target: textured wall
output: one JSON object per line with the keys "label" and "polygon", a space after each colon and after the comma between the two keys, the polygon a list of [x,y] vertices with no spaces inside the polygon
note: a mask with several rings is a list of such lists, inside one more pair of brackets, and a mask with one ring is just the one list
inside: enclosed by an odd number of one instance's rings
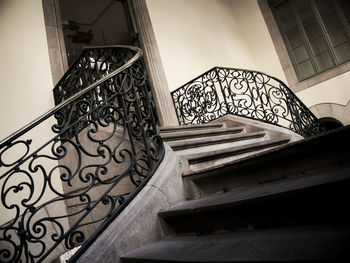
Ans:
{"label": "textured wall", "polygon": [[[0,45],[0,120],[1,124],[0,135],[0,141],[33,120],[54,106],[52,91],[53,87],[50,66],[43,11],[42,0],[25,1],[21,0],[0,0],[0,34],[1,38]],[[32,139],[30,152],[35,150],[46,142],[52,136],[51,127],[54,119],[49,119],[21,138],[25,140]],[[24,152],[24,147],[18,147],[2,155],[3,161],[11,162],[19,158]],[[25,189],[9,196],[5,202],[20,205],[21,200],[27,196],[29,192]],[[33,173],[35,191],[32,200],[38,197],[43,183],[41,171]],[[15,214],[14,209],[4,209],[0,202],[0,225],[13,218]],[[14,173],[8,181],[6,187],[28,180],[20,173]],[[56,162],[43,157],[39,162],[48,169],[58,164]],[[42,202],[57,196],[53,193],[47,190]],[[61,186],[60,181],[53,179],[53,183],[59,190]],[[50,149],[47,147],[40,152],[41,154],[50,153]],[[28,171],[28,161],[20,167]],[[8,169],[0,167],[0,176]],[[7,177],[0,181],[1,188]],[[57,173],[53,175],[58,179]],[[64,211],[65,207],[59,207]]]}
{"label": "textured wall", "polygon": [[153,0],[146,0],[156,38],[170,90],[173,90],[214,66],[222,66],[252,69],[264,72],[285,80],[284,74],[257,3],[255,0],[177,0],[170,1]]}
{"label": "textured wall", "polygon": [[0,120],[2,124],[0,131],[0,140],[7,136],[12,132],[20,128],[53,106],[52,87],[53,89],[46,36],[42,4],[41,0],[24,1],[22,0],[1,0],[0,5],[0,34],[1,38],[0,45],[0,75],[1,79],[0,90]]}

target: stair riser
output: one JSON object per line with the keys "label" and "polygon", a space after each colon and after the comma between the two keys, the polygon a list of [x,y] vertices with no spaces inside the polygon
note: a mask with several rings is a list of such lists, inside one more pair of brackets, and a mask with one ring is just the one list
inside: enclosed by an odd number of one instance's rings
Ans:
{"label": "stair riser", "polygon": [[[270,144],[266,144],[262,146],[252,147],[248,147],[244,149],[225,153],[223,154],[219,154],[208,157],[196,159],[192,159],[188,160],[189,166],[188,171],[199,171],[205,169],[213,168],[220,165],[238,160],[255,154],[261,153],[265,151],[284,144],[288,142],[287,140],[274,143]],[[257,141],[258,144],[261,141]]]}
{"label": "stair riser", "polygon": [[160,132],[164,134],[168,133],[181,132],[185,130],[188,131],[198,131],[210,129],[222,128],[226,126],[225,125],[220,123],[221,124],[213,124],[195,125],[188,125],[178,126],[166,127],[162,127],[160,128]]}
{"label": "stair riser", "polygon": [[160,214],[162,218],[172,229],[177,235],[188,234],[208,234],[218,232],[240,231],[256,229],[263,229],[271,227],[279,227],[314,224],[337,222],[341,221],[345,222],[349,222],[350,216],[346,208],[349,197],[348,190],[350,186],[350,177],[349,179],[335,183],[315,187],[256,199],[252,200],[239,202],[232,205],[227,204],[221,207],[204,208],[190,211],[184,211],[182,215]]}
{"label": "stair riser", "polygon": [[[286,178],[302,176],[315,171],[327,169],[333,167],[340,166],[350,161],[350,145],[349,140],[345,141],[340,138],[339,141],[332,141],[322,144],[312,145],[301,150],[293,148],[288,151],[274,152],[261,158],[251,158],[247,161],[243,161],[213,172],[208,172],[186,177],[187,185],[190,185],[189,190],[190,190],[189,197],[193,196],[197,198],[199,192],[201,197],[220,192],[225,188],[231,190],[252,185],[266,183]],[[189,179],[193,182],[188,183]]]}
{"label": "stair riser", "polygon": [[251,144],[263,142],[267,139],[265,137],[261,137],[259,138],[250,138],[238,141],[229,142],[222,144],[217,144],[199,147],[181,150],[177,150],[176,153],[179,156],[184,156],[186,159],[186,156],[195,155],[199,155],[205,152],[213,152],[218,150],[227,149],[231,149],[235,147],[240,147]]}
{"label": "stair riser", "polygon": [[233,136],[229,136],[229,135],[217,137],[218,138],[212,137],[204,137],[195,141],[191,141],[187,142],[186,141],[176,142],[170,142],[169,144],[175,152],[176,151],[177,151],[196,148],[203,147],[213,145],[217,145],[235,142],[239,142],[258,138],[262,138],[266,135],[263,133],[258,133],[254,134],[248,134]]}
{"label": "stair riser", "polygon": [[316,262],[328,260],[328,262],[332,262],[341,260],[347,263],[349,258],[350,229],[347,224],[331,225],[324,225],[293,227],[235,233],[223,235],[217,235],[194,237],[189,237],[175,238],[153,243],[132,252],[122,258],[122,262],[173,262],[184,263],[195,262],[199,263],[210,262],[214,263],[243,262]]}
{"label": "stair riser", "polygon": [[170,134],[163,134],[162,132],[161,136],[165,142],[170,142],[189,139],[198,138],[203,138],[214,137],[218,136],[243,133],[244,132],[244,128],[236,128],[234,129],[223,129],[209,130],[211,129],[205,130],[200,130],[196,131],[196,130],[192,131],[178,132],[174,132]]}
{"label": "stair riser", "polygon": [[[350,126],[336,132],[288,145],[279,149],[271,150],[264,154],[251,157],[210,170],[183,174],[186,181],[197,189],[199,196],[212,195],[201,199],[180,202],[158,213],[159,219],[171,230],[168,238],[148,244],[122,257],[122,262],[180,262],[184,263],[195,262],[259,262],[332,261],[349,259],[350,229],[350,216],[347,210],[349,197],[350,181]],[[210,194],[229,190],[229,193],[214,195]]]}

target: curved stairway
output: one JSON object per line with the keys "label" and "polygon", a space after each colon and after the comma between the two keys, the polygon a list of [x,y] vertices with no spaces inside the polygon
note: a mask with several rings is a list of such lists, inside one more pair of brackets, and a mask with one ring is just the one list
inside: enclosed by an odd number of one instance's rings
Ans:
{"label": "curved stairway", "polygon": [[55,107],[43,114],[0,142],[0,182],[1,190],[0,213],[0,262],[52,262],[68,250],[78,250],[68,261],[75,262],[125,209],[157,171],[163,160],[165,152],[164,144],[158,133],[158,124],[152,94],[140,47],[115,45],[111,46],[85,48],[54,88]]}
{"label": "curved stairway", "polygon": [[[128,253],[121,258],[121,262],[234,262],[257,261],[300,261],[336,260],[349,258],[348,245],[350,241],[350,219],[346,209],[350,182],[350,125],[332,132],[280,146],[219,165],[183,174],[187,200],[176,204],[158,213],[158,217],[162,224],[164,237],[160,240],[146,244]],[[199,136],[201,128],[195,128],[194,137]],[[176,134],[170,130],[165,130],[171,138]],[[222,127],[206,126],[211,129],[227,129]]]}
{"label": "curved stairway", "polygon": [[262,152],[268,149],[294,141],[302,139],[302,137],[286,129],[241,117],[226,115],[208,124],[183,126],[165,127],[160,127],[160,134],[164,142],[169,144],[180,158],[182,163],[182,169],[184,174],[189,174],[207,169],[211,169],[231,161],[238,160],[245,157]]}
{"label": "curved stairway", "polygon": [[[309,214],[308,206],[332,200],[338,204],[345,199],[348,159],[348,152],[340,154],[335,148],[328,153],[321,147],[323,136],[285,146],[285,144],[323,132],[318,120],[296,96],[280,80],[260,72],[237,69],[215,67],[171,93],[180,125],[211,122],[204,126],[161,127],[161,139],[150,85],[140,48],[128,46],[86,48],[53,89],[56,106],[0,142],[0,167],[5,170],[0,176],[2,188],[1,199],[5,217],[0,228],[1,256],[8,262],[51,262],[65,251],[81,246],[68,262],[102,262],[93,249],[118,222],[126,230],[144,229],[144,237],[127,233],[133,242],[111,244],[122,253],[153,239],[158,229],[144,217],[154,219],[153,206],[163,224],[164,239],[144,246],[123,257],[124,262],[228,262],[240,260],[290,259],[284,251],[293,251],[294,247],[288,246],[298,240],[299,247],[308,247],[311,254],[300,253],[292,259],[318,259],[312,248],[318,248],[325,244],[335,248],[325,258],[343,255],[342,245],[348,240],[346,219],[337,205],[326,205],[335,217],[321,214],[321,209]],[[314,141],[322,141],[309,152],[317,161],[310,161],[298,145],[310,145]],[[173,151],[163,144],[163,139],[175,150],[181,161],[185,190],[185,196],[179,174],[179,162]],[[340,131],[333,140],[348,151],[347,138]],[[306,238],[304,233],[321,237],[326,243],[313,242]],[[281,163],[281,158],[291,153],[297,164],[285,160]],[[84,261],[83,256],[93,251],[93,260]],[[305,190],[312,194],[311,203],[305,201]],[[331,192],[332,198],[324,200],[324,189]],[[257,255],[251,251],[260,250],[263,245],[270,247]],[[113,262],[121,260],[112,249]],[[171,205],[186,198],[188,202]],[[293,213],[283,209],[291,205]],[[292,169],[302,163],[297,173]],[[303,181],[304,173],[312,174]],[[276,244],[281,244],[284,248],[274,248]],[[317,221],[316,214],[325,220]],[[322,159],[318,153],[324,154],[327,158]],[[294,205],[295,200],[300,200],[300,205]],[[344,165],[335,168],[329,164]],[[277,211],[286,213],[282,218]],[[215,92],[220,87],[222,94]]]}

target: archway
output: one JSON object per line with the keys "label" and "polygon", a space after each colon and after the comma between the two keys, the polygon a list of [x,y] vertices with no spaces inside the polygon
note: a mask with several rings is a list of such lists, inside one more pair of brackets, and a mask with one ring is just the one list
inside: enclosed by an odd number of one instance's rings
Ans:
{"label": "archway", "polygon": [[328,131],[339,128],[344,126],[341,122],[334,118],[330,117],[322,117],[324,118],[320,118],[319,120],[324,128]]}
{"label": "archway", "polygon": [[64,40],[67,54],[68,64],[73,63],[77,56],[79,56],[83,48],[89,46],[124,45],[137,45],[136,29],[132,21],[132,17],[129,5],[127,1],[117,0],[77,0],[73,1],[69,0],[61,0],[59,2]]}

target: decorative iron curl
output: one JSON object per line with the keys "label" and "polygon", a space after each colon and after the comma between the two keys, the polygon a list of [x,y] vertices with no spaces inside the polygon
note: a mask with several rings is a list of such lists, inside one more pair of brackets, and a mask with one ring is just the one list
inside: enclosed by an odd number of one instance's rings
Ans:
{"label": "decorative iron curl", "polygon": [[309,137],[321,133],[323,130],[319,121],[313,114],[296,96],[283,82],[273,77],[260,72],[240,69],[215,67],[187,83],[171,93],[177,116],[180,125],[199,124],[207,123],[227,114],[231,114],[258,120],[287,128],[305,137]]}
{"label": "decorative iron curl", "polygon": [[[1,213],[12,216],[9,221],[0,226],[0,262],[44,262],[51,259],[59,246],[66,250],[83,245],[74,257],[78,257],[121,211],[153,175],[164,156],[164,147],[161,139],[153,100],[146,71],[140,55],[140,50],[133,47],[113,47],[109,48],[92,48],[84,51],[54,89],[56,107],[37,121],[0,143],[0,167]],[[39,143],[36,137],[27,139],[45,120],[51,118],[50,129],[52,136]],[[60,207],[64,207],[67,212],[61,213]]]}

